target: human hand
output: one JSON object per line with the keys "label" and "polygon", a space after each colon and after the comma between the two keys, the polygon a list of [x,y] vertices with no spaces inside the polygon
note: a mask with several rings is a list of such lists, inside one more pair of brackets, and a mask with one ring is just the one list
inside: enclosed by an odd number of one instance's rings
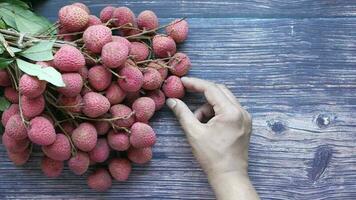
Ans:
{"label": "human hand", "polygon": [[[185,103],[178,99],[167,99],[167,106],[175,113],[183,129],[192,148],[193,153],[203,169],[207,173],[208,178],[214,189],[219,199],[238,199],[235,197],[240,197],[244,199],[258,199],[257,195],[254,190],[249,180],[247,172],[248,162],[248,148],[252,122],[250,114],[242,108],[240,104],[231,92],[224,85],[216,84],[201,79],[184,77],[181,79],[187,91],[204,93],[207,103],[202,106],[192,113]],[[227,187],[223,187],[221,181],[227,183],[231,186],[235,185],[241,188],[241,184],[244,184],[249,192],[254,198],[249,198],[251,195],[246,195],[245,191],[241,191],[245,195],[236,194],[237,190],[233,187],[231,192]]]}

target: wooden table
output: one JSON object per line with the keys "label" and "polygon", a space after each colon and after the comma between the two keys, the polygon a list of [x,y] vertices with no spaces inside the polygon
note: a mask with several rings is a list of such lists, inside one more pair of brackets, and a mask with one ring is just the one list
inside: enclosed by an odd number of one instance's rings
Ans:
{"label": "wooden table", "polygon": [[[356,29],[356,0],[289,0],[230,0],[208,1],[159,0],[151,1],[127,0],[114,1],[110,0],[92,1],[82,1],[88,4],[93,13],[98,14],[103,7],[110,4],[130,7],[137,13],[146,9],[154,10],[159,15],[161,24],[169,22],[172,18],[187,17],[190,24],[189,40],[178,48],[191,56],[193,67],[189,75],[226,84],[240,100],[242,104],[253,116],[253,131],[250,148],[250,162],[249,172],[254,185],[262,199],[343,199],[356,199]],[[105,193],[97,193],[88,189],[85,177],[74,176],[66,167],[62,176],[56,179],[48,179],[42,175],[39,167],[40,153],[36,153],[25,167],[14,167],[5,156],[5,150],[1,145],[0,168],[0,198],[45,199],[67,199],[71,198],[100,199],[215,199],[204,174],[193,157],[184,135],[172,113],[166,108],[155,115],[152,123],[158,135],[158,141],[154,149],[154,158],[150,164],[145,166],[135,166],[128,182],[122,183],[115,182],[111,190]],[[38,1],[34,8],[41,14],[54,21],[60,7],[73,1],[61,0]],[[203,102],[200,95],[188,94],[185,100],[194,109]]]}

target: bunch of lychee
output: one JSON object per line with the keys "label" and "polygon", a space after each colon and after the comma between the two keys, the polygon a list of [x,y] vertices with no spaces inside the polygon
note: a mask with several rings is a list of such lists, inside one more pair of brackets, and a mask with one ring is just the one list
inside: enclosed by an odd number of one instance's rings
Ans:
{"label": "bunch of lychee", "polygon": [[[11,81],[7,70],[0,70],[0,86],[5,87],[4,96],[13,104],[2,113],[2,123],[5,129],[2,139],[10,160],[16,165],[23,165],[29,160],[33,145],[40,145],[44,155],[41,164],[42,172],[49,177],[58,177],[61,173],[65,162],[75,175],[85,175],[90,165],[99,164],[87,179],[88,186],[97,191],[104,191],[110,188],[113,179],[117,181],[127,180],[131,171],[131,163],[144,164],[152,159],[152,148],[156,141],[156,134],[148,123],[156,111],[160,110],[164,105],[166,98],[182,98],[185,93],[180,77],[186,75],[192,65],[187,54],[177,52],[177,44],[186,40],[188,33],[188,22],[183,19],[178,19],[164,26],[159,26],[158,19],[154,12],[147,10],[142,12],[137,16],[127,7],[105,7],[101,12],[99,18],[91,14],[87,6],[79,2],[62,7],[59,11],[58,30],[58,38],[69,42],[74,45],[66,44],[55,50],[54,60],[36,63],[44,67],[52,66],[61,72],[65,87],[57,88],[35,77],[23,73],[17,81]],[[163,29],[165,34],[157,33]]]}

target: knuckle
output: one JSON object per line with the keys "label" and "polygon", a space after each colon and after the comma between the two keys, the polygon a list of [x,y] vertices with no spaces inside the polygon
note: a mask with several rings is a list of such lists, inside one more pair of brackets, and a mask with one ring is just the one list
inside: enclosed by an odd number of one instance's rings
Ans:
{"label": "knuckle", "polygon": [[231,108],[231,112],[228,115],[228,120],[231,121],[239,121],[243,118],[243,114],[239,109],[235,108]]}

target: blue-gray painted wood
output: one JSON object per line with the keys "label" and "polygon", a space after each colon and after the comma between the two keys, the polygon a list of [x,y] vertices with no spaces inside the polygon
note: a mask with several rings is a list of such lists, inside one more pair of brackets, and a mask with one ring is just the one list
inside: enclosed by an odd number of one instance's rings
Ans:
{"label": "blue-gray painted wood", "polygon": [[[318,199],[349,200],[356,199],[356,34],[355,1],[328,0],[324,1],[300,0],[289,1],[273,0],[235,0],[205,1],[158,0],[154,1],[121,1],[113,5],[128,5],[137,12],[146,9],[155,9],[163,24],[169,21],[168,17],[188,16],[191,28],[189,39],[179,48],[191,57],[194,66],[189,75],[226,84],[240,100],[242,104],[253,116],[253,133],[251,137],[249,171],[252,181],[262,199]],[[154,158],[151,163],[145,166],[135,166],[128,182],[122,183],[115,182],[111,190],[105,193],[96,193],[88,189],[84,177],[73,176],[66,167],[62,177],[55,179],[48,179],[42,175],[39,166],[40,153],[36,153],[25,167],[15,167],[6,158],[4,149],[0,146],[0,197],[22,199],[110,199],[215,199],[205,176],[192,155],[183,133],[171,112],[166,107],[154,116],[152,124],[158,135],[158,141],[154,149]],[[51,0],[35,6],[39,12],[54,21],[58,7],[70,1]],[[184,100],[194,109],[203,102],[200,95],[188,94]],[[96,14],[104,6],[114,1],[104,0],[102,1],[86,1]]]}

